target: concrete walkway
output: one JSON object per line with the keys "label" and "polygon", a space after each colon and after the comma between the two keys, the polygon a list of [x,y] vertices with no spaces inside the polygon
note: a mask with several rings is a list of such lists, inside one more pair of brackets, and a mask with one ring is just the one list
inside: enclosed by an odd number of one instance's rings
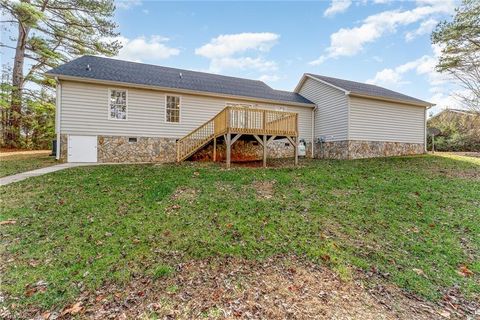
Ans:
{"label": "concrete walkway", "polygon": [[0,186],[4,186],[9,184],[27,179],[27,178],[39,176],[50,173],[70,168],[81,166],[96,165],[95,163],[65,163],[52,166],[29,171],[16,174],[0,178]]}

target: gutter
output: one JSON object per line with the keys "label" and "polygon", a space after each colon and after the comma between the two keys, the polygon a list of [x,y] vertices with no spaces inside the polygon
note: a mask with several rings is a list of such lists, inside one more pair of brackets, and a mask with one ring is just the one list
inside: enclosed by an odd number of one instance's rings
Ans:
{"label": "gutter", "polygon": [[171,92],[188,94],[231,99],[243,100],[248,101],[270,103],[288,106],[298,106],[314,108],[316,104],[310,103],[292,102],[286,101],[252,97],[236,95],[216,93],[205,91],[200,91],[157,86],[151,85],[145,85],[126,82],[103,80],[88,78],[62,75],[60,74],[46,73],[47,76],[54,77],[56,79],[60,79],[80,82],[101,84],[115,86],[121,86],[129,88],[137,88],[160,91],[167,92]]}
{"label": "gutter", "polygon": [[352,97],[365,98],[383,101],[398,103],[410,105],[415,106],[424,107],[428,109],[436,105],[431,103],[425,102],[417,102],[405,100],[389,98],[383,97],[373,96],[355,93],[351,92],[347,92],[346,94]]}

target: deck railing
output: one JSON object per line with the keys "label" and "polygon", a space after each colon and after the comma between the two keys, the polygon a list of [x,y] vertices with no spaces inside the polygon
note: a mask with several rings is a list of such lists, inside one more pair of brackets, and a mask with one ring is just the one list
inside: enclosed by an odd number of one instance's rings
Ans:
{"label": "deck railing", "polygon": [[239,107],[226,107],[213,118],[208,121],[182,138],[177,143],[177,161],[181,161],[187,158],[209,142],[214,138],[228,133],[243,134],[269,135],[282,136],[297,136],[298,130],[298,113]]}

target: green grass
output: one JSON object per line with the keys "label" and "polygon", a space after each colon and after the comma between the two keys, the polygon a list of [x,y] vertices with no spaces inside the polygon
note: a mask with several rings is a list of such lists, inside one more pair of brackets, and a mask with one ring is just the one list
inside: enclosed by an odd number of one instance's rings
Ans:
{"label": "green grass", "polygon": [[11,175],[22,172],[28,171],[45,167],[50,166],[56,164],[55,157],[50,156],[46,153],[36,154],[11,154],[5,153],[0,159],[0,177]]}
{"label": "green grass", "polygon": [[[7,302],[51,308],[73,300],[79,293],[81,287],[91,291],[106,282],[125,283],[134,275],[143,274],[159,279],[171,275],[179,262],[210,257],[237,256],[249,259],[262,259],[273,255],[296,254],[333,268],[344,278],[352,277],[354,268],[377,271],[388,275],[386,280],[431,300],[441,299],[441,290],[457,286],[468,299],[478,299],[480,295],[480,160],[462,157],[421,156],[417,157],[342,161],[307,161],[302,168],[225,170],[215,165],[125,165],[81,167],[31,179],[2,188],[0,192],[3,203],[0,209],[0,220],[14,219],[16,224],[0,226],[2,233],[2,290],[7,296]],[[48,282],[47,290],[25,297],[25,287],[41,280]],[[255,188],[273,182],[271,198],[258,195]],[[474,272],[473,276],[465,277],[456,272],[462,264]]]}

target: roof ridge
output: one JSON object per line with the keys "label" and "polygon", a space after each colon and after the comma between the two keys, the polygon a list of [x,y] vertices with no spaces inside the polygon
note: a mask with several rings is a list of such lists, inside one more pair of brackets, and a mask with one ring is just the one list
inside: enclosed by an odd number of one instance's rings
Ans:
{"label": "roof ridge", "polygon": [[432,105],[431,103],[414,97],[394,90],[373,84],[328,76],[311,73],[306,73],[306,75],[317,79],[325,82],[332,86],[336,87],[341,90],[349,92],[353,94],[357,94],[374,97],[378,97],[387,98],[420,103],[428,105]]}
{"label": "roof ridge", "polygon": [[122,62],[142,65],[168,69],[172,70],[176,70],[188,72],[192,72],[206,75],[215,76],[234,79],[247,80],[261,83],[274,90],[273,88],[272,88],[264,82],[260,80],[256,79],[252,79],[232,76],[225,75],[194,70],[178,68],[170,67],[156,64],[139,62],[138,61],[134,61],[118,59],[110,57],[106,57],[91,55],[83,55],[83,56],[76,59],[80,59],[84,57],[90,57],[100,59],[104,59]]}

